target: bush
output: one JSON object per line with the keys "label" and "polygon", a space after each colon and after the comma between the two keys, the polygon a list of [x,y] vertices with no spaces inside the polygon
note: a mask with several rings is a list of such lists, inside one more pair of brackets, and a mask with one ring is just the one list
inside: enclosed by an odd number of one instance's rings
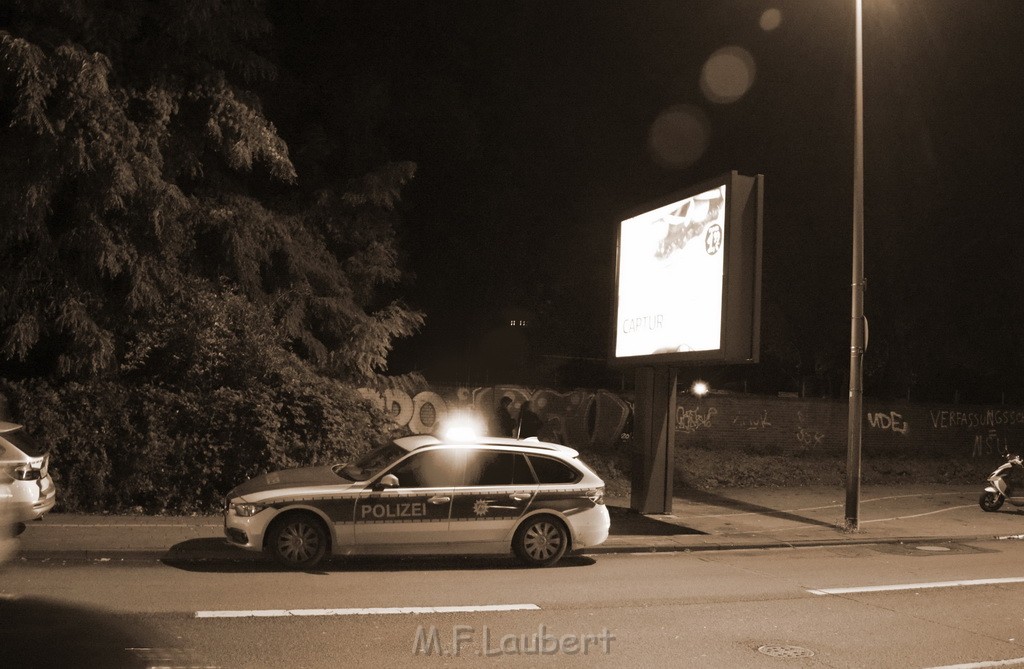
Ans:
{"label": "bush", "polygon": [[7,397],[9,414],[51,449],[51,470],[58,488],[58,510],[68,512],[111,512],[184,513],[216,511],[229,489],[246,479],[274,469],[331,463],[357,456],[380,443],[388,430],[386,417],[342,383],[310,374],[279,380],[279,385],[257,385],[245,390],[230,388],[174,390],[150,384],[128,385],[112,382],[95,382],[54,387],[40,381],[3,384],[0,389]]}

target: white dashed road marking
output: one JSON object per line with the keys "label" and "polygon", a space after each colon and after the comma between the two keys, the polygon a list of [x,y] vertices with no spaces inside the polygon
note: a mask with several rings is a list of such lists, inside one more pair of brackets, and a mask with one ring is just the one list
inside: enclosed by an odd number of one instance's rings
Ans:
{"label": "white dashed road marking", "polygon": [[1011,659],[990,661],[984,661],[973,663],[968,663],[935,667],[930,669],[982,669],[996,667],[1018,666],[1024,663],[1024,657]]}
{"label": "white dashed road marking", "polygon": [[1010,577],[1008,578],[997,578],[918,583],[868,586],[838,588],[808,589],[808,593],[816,595],[834,595],[877,592],[943,588],[1020,583],[1024,583],[1024,577]]}
{"label": "white dashed road marking", "polygon": [[254,617],[331,616],[386,615],[409,614],[500,612],[526,610],[541,610],[536,604],[504,604],[502,605],[453,606],[417,607],[365,608],[298,609],[281,610],[200,611],[195,612],[195,618],[231,618]]}

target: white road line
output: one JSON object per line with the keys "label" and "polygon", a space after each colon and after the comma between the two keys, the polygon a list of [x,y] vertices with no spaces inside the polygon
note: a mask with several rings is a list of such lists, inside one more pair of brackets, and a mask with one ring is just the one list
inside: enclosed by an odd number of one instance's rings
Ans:
{"label": "white road line", "polygon": [[1010,577],[1006,578],[998,578],[916,583],[838,588],[808,589],[808,593],[816,595],[830,595],[877,592],[911,590],[935,588],[966,587],[970,586],[1018,583],[1024,583],[1024,577]]}
{"label": "white road line", "polygon": [[[930,493],[920,493],[896,495],[874,498],[860,500],[861,504],[895,499],[962,495],[965,493],[959,492],[942,492]],[[721,514],[707,514],[687,516],[678,514],[674,517],[683,518],[715,518],[758,515],[763,515],[763,512],[732,512]],[[843,508],[843,503],[836,503],[826,505],[782,510],[778,512],[782,513],[793,513],[838,508]],[[975,504],[965,505],[971,507]]]}
{"label": "white road line", "polygon": [[933,667],[930,669],[982,669],[992,667],[1003,667],[1024,664],[1024,657],[1016,658],[1004,660],[986,661],[971,663],[967,663],[952,665],[946,665],[939,667]]}
{"label": "white road line", "polygon": [[409,607],[375,608],[353,608],[266,610],[212,611],[196,611],[195,618],[230,618],[253,617],[330,616],[385,615],[408,614],[496,612],[527,610],[541,610],[536,604],[505,604],[500,605]]}
{"label": "white road line", "polygon": [[914,518],[937,514],[957,509],[968,508],[973,508],[976,504],[955,506],[928,512],[918,514],[898,516],[890,518],[879,519],[861,520],[861,523],[885,522],[893,520],[898,520]]}
{"label": "white road line", "polygon": [[[942,509],[916,514],[886,518],[859,520],[861,524],[884,522],[909,519],[938,514],[953,510],[965,508],[974,508],[977,504],[968,504],[959,506],[949,507]],[[756,535],[772,533],[792,527],[790,525],[780,525],[747,531],[747,533]],[[1019,535],[1019,537],[997,537],[1000,538],[1019,538],[1024,539],[1024,535]],[[798,511],[814,510],[812,509],[803,509]],[[756,514],[740,514],[743,515],[758,515]]]}

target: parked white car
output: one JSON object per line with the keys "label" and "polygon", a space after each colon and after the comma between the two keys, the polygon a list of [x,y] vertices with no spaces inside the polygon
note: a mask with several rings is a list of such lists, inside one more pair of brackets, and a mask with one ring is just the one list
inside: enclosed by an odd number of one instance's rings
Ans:
{"label": "parked white car", "polygon": [[25,431],[22,425],[8,422],[0,422],[0,496],[6,508],[4,521],[9,524],[17,525],[40,518],[54,507],[56,499],[56,489],[49,472],[49,453],[35,442]]}

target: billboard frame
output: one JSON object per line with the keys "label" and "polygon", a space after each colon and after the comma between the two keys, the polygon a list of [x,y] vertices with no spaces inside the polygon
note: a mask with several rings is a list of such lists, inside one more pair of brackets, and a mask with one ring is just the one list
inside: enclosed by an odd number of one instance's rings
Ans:
{"label": "billboard frame", "polygon": [[[610,365],[617,367],[671,365],[676,366],[688,363],[750,364],[760,361],[761,284],[764,181],[763,175],[747,176],[732,171],[717,178],[707,180],[629,209],[620,216],[616,229],[615,273],[612,295],[609,354]],[[718,347],[713,349],[665,352],[617,356],[616,352],[623,321],[619,312],[622,275],[622,248],[624,224],[632,219],[723,186],[725,190],[722,290]]]}

